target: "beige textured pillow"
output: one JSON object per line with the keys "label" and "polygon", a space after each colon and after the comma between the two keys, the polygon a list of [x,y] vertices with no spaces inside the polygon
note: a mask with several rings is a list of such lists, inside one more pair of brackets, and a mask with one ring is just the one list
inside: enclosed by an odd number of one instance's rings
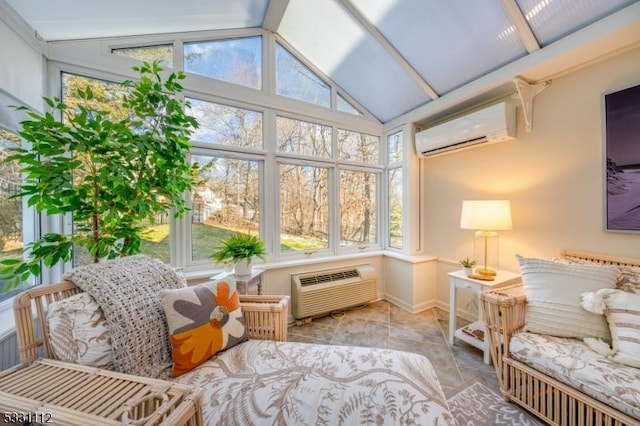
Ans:
{"label": "beige textured pillow", "polygon": [[586,337],[592,337],[610,341],[610,334],[608,325],[604,317],[584,310],[580,305],[582,293],[596,291],[603,288],[614,288],[618,271],[616,267],[611,266],[572,264],[565,264],[534,258],[525,258],[516,254],[520,266],[524,290],[527,298],[527,305],[525,323],[525,331],[555,336],[582,339]]}
{"label": "beige textured pillow", "polygon": [[108,325],[101,308],[89,294],[83,292],[50,304],[47,313],[47,319],[49,331],[49,337],[52,349],[56,358],[63,361],[101,368],[113,369],[113,356]]}
{"label": "beige textured pillow", "polygon": [[[616,284],[616,288],[620,289],[626,292],[640,294],[640,266],[617,266],[618,270],[618,274]],[[598,265],[598,263],[572,256],[561,256],[553,259],[554,261],[566,264],[587,264]]]}

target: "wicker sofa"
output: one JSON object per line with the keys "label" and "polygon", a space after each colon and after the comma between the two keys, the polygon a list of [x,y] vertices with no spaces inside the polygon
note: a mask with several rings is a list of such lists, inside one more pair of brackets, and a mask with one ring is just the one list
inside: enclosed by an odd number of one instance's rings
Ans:
{"label": "wicker sofa", "polygon": [[[580,340],[540,335],[524,331],[527,317],[527,297],[522,283],[512,286],[487,291],[481,294],[482,305],[490,349],[501,390],[505,400],[515,402],[552,425],[605,425],[609,426],[640,425],[640,369],[616,363],[591,350]],[[622,258],[575,251],[562,251],[561,257],[580,263],[611,265],[639,271],[640,259]]]}
{"label": "wicker sofa", "polygon": [[[180,385],[191,386],[204,396],[200,407],[205,425],[226,424],[358,424],[375,420],[387,424],[407,423],[453,425],[454,421],[433,367],[425,356],[383,349],[287,342],[288,296],[240,296],[240,304],[250,339],[218,353],[193,370],[170,380]],[[42,358],[55,358],[46,317],[51,304],[84,292],[72,282],[64,281],[56,284],[36,287],[17,295],[14,302],[19,355],[22,367],[42,362]],[[110,419],[119,420],[122,409],[109,414]],[[0,412],[2,412],[3,390],[0,383]],[[184,425],[203,424],[190,421]]]}

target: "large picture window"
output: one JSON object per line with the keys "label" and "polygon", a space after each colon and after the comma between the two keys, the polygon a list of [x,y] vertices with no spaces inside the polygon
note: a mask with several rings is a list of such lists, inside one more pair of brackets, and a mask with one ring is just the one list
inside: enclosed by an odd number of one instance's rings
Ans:
{"label": "large picture window", "polygon": [[[268,249],[267,260],[293,259],[316,253],[337,254],[380,245],[381,213],[380,199],[387,190],[383,184],[384,168],[380,139],[375,130],[380,124],[368,118],[353,100],[342,95],[330,83],[272,37],[248,36],[128,47],[120,46],[112,48],[111,53],[142,61],[161,60],[193,75],[185,81],[184,97],[188,104],[187,114],[195,117],[199,125],[191,135],[190,161],[196,168],[196,183],[188,197],[191,210],[186,217],[173,221],[171,210],[157,216],[154,223],[140,224],[146,231],[141,244],[142,252],[177,266],[199,269],[213,266],[210,257],[225,237],[238,231],[261,236]],[[107,113],[117,116],[125,113],[118,108],[126,91],[118,82],[121,77],[113,76],[114,83],[91,77],[62,73],[63,101],[72,106],[79,101],[74,95],[76,88],[90,86],[95,95],[94,102]],[[206,78],[263,90],[263,80],[275,83],[274,91],[254,92],[239,90],[236,98],[232,92],[213,90],[221,87]],[[78,250],[74,261],[75,265],[89,263],[91,259]],[[319,105],[334,111],[317,114]],[[263,51],[274,56],[263,64]],[[174,56],[184,62],[176,65]],[[266,42],[273,43],[272,47],[262,45]],[[107,69],[100,76],[110,75]],[[349,120],[356,121],[352,129]]]}
{"label": "large picture window", "polygon": [[[78,104],[80,100],[77,96],[77,89],[91,88],[94,95],[93,101],[95,107],[115,118],[122,118],[127,113],[121,106],[123,97],[126,93],[125,88],[116,83],[78,75],[63,73],[62,78],[62,96],[64,103],[71,107]],[[170,211],[157,215],[153,223],[147,221],[138,224],[144,228],[141,245],[141,253],[160,259],[168,263],[170,262]],[[87,251],[77,246],[74,250],[74,265],[83,265],[93,262]],[[73,108],[69,108],[69,110],[73,115]]]}

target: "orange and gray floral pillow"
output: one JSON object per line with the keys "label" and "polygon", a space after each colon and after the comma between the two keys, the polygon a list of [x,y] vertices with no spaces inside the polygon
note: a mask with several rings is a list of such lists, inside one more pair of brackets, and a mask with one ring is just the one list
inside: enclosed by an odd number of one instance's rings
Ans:
{"label": "orange and gray floral pillow", "polygon": [[176,377],[189,371],[206,361],[218,352],[229,348],[248,339],[248,334],[240,306],[238,293],[234,275],[228,275],[210,282],[191,287],[179,289],[161,290],[160,295],[167,319],[171,343],[173,363],[172,377]]}

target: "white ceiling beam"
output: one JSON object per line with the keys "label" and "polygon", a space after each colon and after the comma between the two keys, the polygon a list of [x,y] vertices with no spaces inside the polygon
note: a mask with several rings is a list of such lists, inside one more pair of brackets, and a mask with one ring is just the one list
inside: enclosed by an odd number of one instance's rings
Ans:
{"label": "white ceiling beam", "polygon": [[339,0],[343,5],[360,23],[374,38],[390,55],[410,77],[427,95],[433,99],[439,98],[438,94],[406,60],[397,50],[375,26],[372,22],[370,22],[350,0]]}
{"label": "white ceiling beam", "polygon": [[515,29],[516,32],[522,42],[529,53],[532,53],[540,49],[540,46],[526,19],[515,0],[501,0],[501,4],[504,10]]}
{"label": "white ceiling beam", "polygon": [[289,3],[289,0],[270,0],[265,16],[262,27],[267,30],[277,33],[285,12]]}
{"label": "white ceiling beam", "polygon": [[[533,82],[552,79],[617,52],[640,46],[640,1],[619,11],[533,53],[511,63],[448,93],[435,101],[429,102],[385,123],[385,130],[389,130],[408,123],[422,122],[440,114],[453,111],[469,99],[480,98],[498,88],[508,87],[509,92],[513,93],[513,78],[519,76]],[[510,94],[505,92],[502,96]]]}

